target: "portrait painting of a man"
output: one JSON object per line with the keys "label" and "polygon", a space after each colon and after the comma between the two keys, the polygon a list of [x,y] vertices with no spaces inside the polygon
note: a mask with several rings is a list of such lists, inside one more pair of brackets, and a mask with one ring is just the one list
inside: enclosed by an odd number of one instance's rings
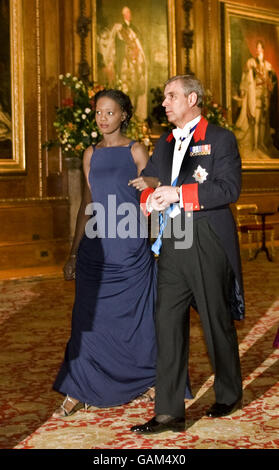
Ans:
{"label": "portrait painting of a man", "polygon": [[150,89],[162,85],[168,76],[168,34],[167,11],[168,1],[155,0],[138,2],[134,0],[111,2],[107,0],[96,0],[97,20],[96,24],[97,34],[96,40],[97,58],[97,69],[94,74],[98,82],[106,86],[119,87],[130,96],[136,116],[141,120],[145,119],[150,111]]}
{"label": "portrait painting of a man", "polygon": [[98,39],[99,51],[103,61],[102,73],[104,82],[107,82],[109,86],[114,86],[115,83],[121,82],[122,90],[130,96],[137,114],[140,117],[146,115],[147,109],[147,65],[145,55],[142,44],[141,35],[137,27],[132,21],[132,14],[131,10],[128,6],[124,6],[121,11],[122,17],[122,22],[116,23],[109,29],[107,28],[100,32]]}
{"label": "portrait painting of a man", "polygon": [[259,20],[230,16],[231,57],[231,98],[232,120],[235,127],[235,134],[238,140],[241,153],[244,160],[267,160],[279,158],[279,107],[278,94],[279,60],[277,51],[279,46],[279,28],[277,24]]}

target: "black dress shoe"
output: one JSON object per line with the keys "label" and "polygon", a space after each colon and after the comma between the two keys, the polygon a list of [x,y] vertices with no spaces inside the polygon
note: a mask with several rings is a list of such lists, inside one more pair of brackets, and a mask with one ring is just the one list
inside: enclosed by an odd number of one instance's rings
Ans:
{"label": "black dress shoe", "polygon": [[239,400],[230,405],[215,403],[205,414],[209,417],[216,418],[226,416],[236,411],[237,410],[242,408],[242,399]]}
{"label": "black dress shoe", "polygon": [[151,420],[142,425],[137,425],[132,427],[130,431],[140,434],[153,434],[171,430],[171,431],[176,432],[181,432],[185,431],[185,418],[171,418],[165,422],[158,422],[154,416]]}

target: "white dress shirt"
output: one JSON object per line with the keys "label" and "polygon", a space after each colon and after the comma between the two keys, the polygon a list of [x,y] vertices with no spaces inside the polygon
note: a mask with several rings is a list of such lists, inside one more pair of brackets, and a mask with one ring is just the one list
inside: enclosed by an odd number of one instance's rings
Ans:
{"label": "white dress shirt", "polygon": [[[179,128],[174,129],[173,132],[174,137],[176,140],[173,157],[172,171],[171,182],[172,182],[178,177],[183,160],[194,132],[194,130],[190,131],[197,125],[201,118],[201,114],[186,124],[183,129]],[[170,214],[171,219],[172,218],[179,214],[181,210],[179,209],[183,207],[182,192],[180,189],[180,204],[176,203],[173,210]],[[180,137],[182,137],[184,140],[181,141]]]}
{"label": "white dress shirt", "polygon": [[[191,133],[190,130],[201,120],[201,114],[186,124],[183,129],[179,128],[173,129],[172,133],[176,141],[174,149],[173,158],[172,169],[171,182],[173,182],[177,176],[178,177],[183,160],[188,147],[192,137],[194,130]],[[183,207],[182,192],[180,189],[180,203],[175,204],[170,216],[172,218],[180,213],[180,207]],[[146,202],[147,209],[150,213],[153,209],[149,202],[150,195]],[[185,138],[181,142],[180,137]]]}
{"label": "white dress shirt", "polygon": [[[177,128],[173,130],[173,135],[176,140],[173,157],[172,172],[171,182],[175,181],[174,180],[179,174],[182,162],[192,137],[194,130],[190,133],[190,131],[193,127],[197,125],[201,118],[201,115],[200,115],[194,119],[186,124],[183,129]],[[182,141],[180,140],[180,136],[185,139]]]}

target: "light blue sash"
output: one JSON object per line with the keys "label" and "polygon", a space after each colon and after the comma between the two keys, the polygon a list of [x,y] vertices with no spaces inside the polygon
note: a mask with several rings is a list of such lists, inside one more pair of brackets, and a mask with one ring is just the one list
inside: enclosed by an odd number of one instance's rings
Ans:
{"label": "light blue sash", "polygon": [[[159,255],[162,244],[162,238],[165,227],[166,227],[169,216],[173,209],[174,204],[172,202],[169,207],[165,212],[165,218],[160,210],[159,215],[159,232],[158,236],[156,240],[153,244],[151,248],[151,249],[155,254]],[[172,182],[171,186],[176,186],[177,181],[178,177]]]}

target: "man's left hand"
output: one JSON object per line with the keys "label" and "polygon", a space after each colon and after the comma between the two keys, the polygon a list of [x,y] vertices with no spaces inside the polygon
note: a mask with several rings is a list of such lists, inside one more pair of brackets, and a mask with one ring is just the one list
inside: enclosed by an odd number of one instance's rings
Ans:
{"label": "man's left hand", "polygon": [[170,186],[159,186],[152,195],[156,202],[161,205],[162,209],[167,207],[172,203],[178,202],[180,200],[178,187]]}

